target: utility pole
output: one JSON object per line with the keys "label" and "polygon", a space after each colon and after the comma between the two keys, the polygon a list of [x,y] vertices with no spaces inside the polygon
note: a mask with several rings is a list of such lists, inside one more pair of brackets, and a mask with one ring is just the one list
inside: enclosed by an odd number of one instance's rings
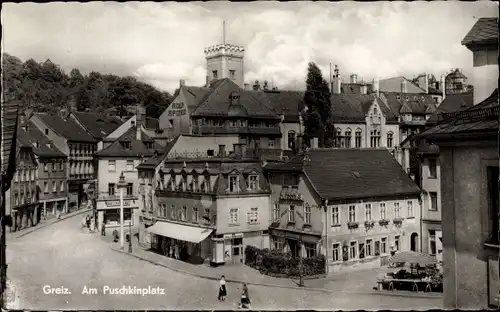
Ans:
{"label": "utility pole", "polygon": [[303,259],[302,254],[304,246],[303,245],[302,236],[300,236],[299,245],[300,249],[299,250],[299,287],[304,287],[303,274]]}

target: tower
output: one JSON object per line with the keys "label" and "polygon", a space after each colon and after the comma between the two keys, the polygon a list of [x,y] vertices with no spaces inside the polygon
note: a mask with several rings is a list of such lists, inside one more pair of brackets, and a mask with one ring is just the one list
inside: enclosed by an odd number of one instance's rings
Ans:
{"label": "tower", "polygon": [[209,47],[204,50],[206,60],[207,78],[207,84],[209,84],[212,80],[217,79],[229,78],[241,88],[244,88],[244,47],[233,45],[225,43],[225,22],[223,23],[223,42],[224,43]]}

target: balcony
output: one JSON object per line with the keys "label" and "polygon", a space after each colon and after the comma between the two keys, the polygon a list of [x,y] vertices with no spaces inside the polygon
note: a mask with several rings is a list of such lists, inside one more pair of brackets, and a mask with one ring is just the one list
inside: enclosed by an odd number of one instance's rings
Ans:
{"label": "balcony", "polygon": [[[97,198],[97,201],[120,201],[120,197],[119,193],[118,193],[114,195],[109,195],[108,193],[104,193],[100,192]],[[124,194],[123,197],[124,202],[126,200],[130,201],[131,200],[138,200],[138,196],[136,195],[130,195]]]}
{"label": "balcony", "polygon": [[303,201],[303,196],[299,191],[298,186],[283,186],[280,193],[279,199],[285,201]]}

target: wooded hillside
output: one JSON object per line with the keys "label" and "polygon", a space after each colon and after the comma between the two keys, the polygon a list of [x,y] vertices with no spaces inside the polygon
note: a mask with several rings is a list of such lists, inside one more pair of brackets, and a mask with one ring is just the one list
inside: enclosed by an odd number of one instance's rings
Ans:
{"label": "wooded hillside", "polygon": [[60,67],[49,60],[39,63],[32,59],[23,62],[17,57],[4,53],[2,53],[2,62],[3,95],[5,100],[20,99],[26,107],[31,106],[35,111],[44,112],[54,112],[68,105],[72,97],[75,101],[77,109],[81,111],[87,110],[101,112],[109,108],[115,107],[119,113],[123,112],[128,105],[134,105],[142,102],[146,108],[146,114],[150,117],[157,118],[164,110],[172,100],[172,96],[167,92],[163,92],[148,84],[139,81],[133,77],[121,77],[110,74],[102,74],[94,71],[84,76],[79,69],[72,69],[68,75]]}

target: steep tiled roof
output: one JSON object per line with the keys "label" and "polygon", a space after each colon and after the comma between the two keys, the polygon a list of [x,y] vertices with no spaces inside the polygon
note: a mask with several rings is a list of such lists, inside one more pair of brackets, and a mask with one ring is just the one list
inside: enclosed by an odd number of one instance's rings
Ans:
{"label": "steep tiled roof", "polygon": [[427,110],[429,105],[433,105],[435,101],[431,95],[427,94],[413,93],[401,93],[383,92],[388,104],[391,108],[391,111],[395,113],[398,117],[401,112],[401,110],[404,106],[405,103],[407,107],[405,110],[409,110],[411,113],[418,114],[425,114]]}
{"label": "steep tiled roof", "polygon": [[90,112],[73,112],[74,115],[78,120],[87,130],[93,137],[99,140],[105,137],[111,133],[119,127],[123,122],[117,117],[112,116],[108,116]]}
{"label": "steep tiled roof", "polygon": [[[420,190],[411,178],[407,175],[391,153],[385,149],[313,149],[293,158],[287,163],[280,165],[286,168],[299,170],[300,166],[321,198],[332,200],[357,199],[387,196],[419,194]],[[265,170],[275,170],[280,164],[265,166]]]}
{"label": "steep tiled roof", "polygon": [[455,70],[448,74],[446,77],[447,81],[449,79],[455,79],[462,78],[467,79],[467,78],[459,69],[455,69]]}
{"label": "steep tiled roof", "polygon": [[189,113],[191,113],[198,105],[201,101],[210,91],[210,89],[205,87],[183,86],[182,85],[181,89],[186,92],[183,92],[185,99],[186,103],[185,103],[188,109]]}
{"label": "steep tiled roof", "polygon": [[[148,136],[142,131],[142,140],[137,140],[136,135],[137,127],[132,127],[109,146],[97,153],[96,156],[101,157],[150,157],[154,155],[155,151],[159,151],[159,154],[163,153],[163,148],[159,144],[155,142]],[[152,143],[154,148],[150,149],[146,146],[146,142]],[[123,142],[130,144],[130,148],[126,148],[123,146]]]}
{"label": "steep tiled roof", "polygon": [[370,106],[373,102],[376,99],[388,122],[394,122],[397,120],[394,114],[385,103],[384,99],[378,98],[373,94],[332,94],[331,100],[332,108],[332,115],[335,122],[364,122]]}
{"label": "steep tiled roof", "polygon": [[264,104],[254,97],[251,92],[248,92],[242,89],[229,79],[223,79],[212,82],[211,87],[212,91],[205,95],[198,107],[190,115],[199,117],[210,116],[229,116],[231,105],[229,97],[232,92],[238,92],[240,96],[239,105],[242,109],[232,112],[235,113],[242,114],[241,117],[266,118],[279,119],[279,116]]}
{"label": "steep tiled roof", "polygon": [[179,138],[182,135],[178,135],[176,138],[169,142],[167,144],[163,149],[163,152],[148,159],[142,163],[137,167],[138,169],[145,168],[143,169],[150,168],[155,168],[164,160],[166,156],[171,150],[177,142]]}
{"label": "steep tiled roof", "polygon": [[350,94],[362,94],[361,90],[363,86],[366,86],[367,92],[367,93],[371,93],[373,91],[372,88],[372,84],[368,83],[341,83],[341,93]]}
{"label": "steep tiled roof", "polygon": [[93,143],[97,141],[83,128],[74,120],[71,118],[63,118],[57,114],[39,113],[34,114],[41,119],[48,127],[63,137],[69,140],[75,141],[86,142],[91,142]]}
{"label": "steep tiled roof", "polygon": [[1,103],[1,116],[0,125],[1,129],[0,138],[1,142],[0,147],[1,170],[0,174],[6,174],[8,170],[13,169],[12,167],[13,163],[11,163],[11,167],[9,169],[9,157],[11,154],[11,146],[13,150],[14,148],[12,144],[16,143],[14,139],[19,110],[22,105],[21,101],[6,101]]}
{"label": "steep tiled roof", "polygon": [[407,93],[425,93],[425,91],[410,80],[402,76],[398,76],[400,77],[396,77],[385,79],[383,79],[379,80],[379,88],[380,92],[396,92],[400,93],[402,90],[401,82],[405,79],[406,83]]}
{"label": "steep tiled roof", "polygon": [[467,35],[466,35],[462,41],[462,45],[487,44],[494,44],[498,43],[498,37],[499,39],[498,30],[498,18],[480,18],[474,25]]}
{"label": "steep tiled roof", "polygon": [[496,88],[491,95],[480,103],[472,107],[470,110],[476,110],[485,108],[489,108],[494,107],[499,105],[499,99],[498,88]]}
{"label": "steep tiled roof", "polygon": [[468,109],[473,106],[473,92],[468,92],[466,93],[457,93],[446,95],[445,99],[441,102],[434,112],[427,121],[427,124],[432,124],[437,123],[440,119],[440,114],[445,113],[449,113],[462,111]]}
{"label": "steep tiled roof", "polygon": [[278,91],[244,91],[251,93],[253,97],[257,99],[261,102],[265,104],[271,109],[279,115],[284,114],[284,121],[289,122],[298,122],[299,117],[300,113],[304,110],[305,104],[303,100],[304,96],[304,92],[300,91],[295,91],[282,90]]}
{"label": "steep tiled roof", "polygon": [[20,125],[17,132],[18,137],[23,143],[32,147],[34,153],[39,156],[46,157],[66,157],[66,155],[61,151],[30,121],[27,121],[26,125]]}

